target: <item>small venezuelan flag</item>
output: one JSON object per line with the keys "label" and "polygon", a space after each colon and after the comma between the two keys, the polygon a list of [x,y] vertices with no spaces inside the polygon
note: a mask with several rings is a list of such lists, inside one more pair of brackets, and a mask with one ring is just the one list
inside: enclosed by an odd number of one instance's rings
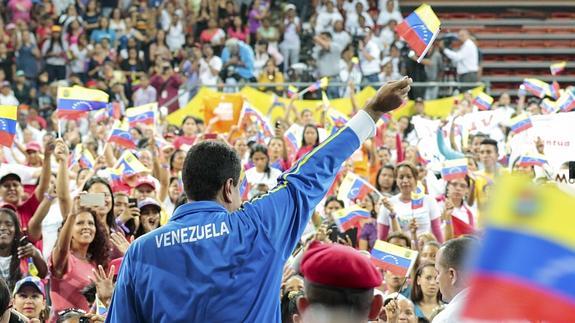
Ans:
{"label": "small venezuelan flag", "polygon": [[86,149],[83,149],[80,157],[79,162],[81,168],[90,169],[94,168],[95,163],[95,159],[90,151]]}
{"label": "small venezuelan flag", "polygon": [[377,240],[371,252],[372,262],[378,267],[386,271],[389,271],[398,276],[407,277],[411,271],[414,265],[418,255],[418,252],[379,240]]}
{"label": "small venezuelan flag", "polygon": [[575,208],[575,198],[553,184],[536,184],[528,177],[516,175],[505,175],[500,177],[494,189],[487,214],[486,228],[471,280],[471,286],[463,312],[463,317],[467,319],[496,321],[566,322],[575,317],[575,279],[572,262],[575,257],[575,218],[572,213]]}
{"label": "small venezuelan flag", "polygon": [[297,95],[298,91],[298,88],[292,85],[289,85],[287,89],[287,95],[290,99],[291,98],[296,95]]}
{"label": "small venezuelan flag", "polygon": [[516,117],[510,120],[511,127],[510,127],[512,132],[516,134],[518,134],[528,129],[532,128],[532,122],[529,116],[524,114]]}
{"label": "small venezuelan flag", "polygon": [[310,92],[314,92],[320,89],[326,89],[329,83],[329,79],[326,77],[324,77],[319,80],[311,84],[306,90]]}
{"label": "small venezuelan flag", "polygon": [[558,105],[557,107],[557,102],[552,101],[547,98],[546,98],[544,99],[543,99],[540,105],[542,109],[543,114],[552,114],[558,111],[559,109]]}
{"label": "small venezuelan flag", "polygon": [[362,220],[370,219],[371,215],[369,211],[360,207],[357,205],[353,205],[353,206],[343,209],[334,212],[333,216],[334,220],[338,227],[341,232],[344,232],[355,227],[360,227],[362,223]]}
{"label": "small venezuelan flag", "polygon": [[59,118],[74,120],[83,116],[88,112],[107,108],[109,96],[106,92],[99,90],[85,88],[78,86],[72,87],[59,87],[57,91],[57,114]]}
{"label": "small venezuelan flag", "polygon": [[149,171],[129,150],[125,150],[120,158],[117,162],[114,168],[120,170],[122,174],[129,175]]}
{"label": "small venezuelan flag", "polygon": [[550,95],[551,97],[551,86],[547,83],[538,79],[530,78],[525,78],[522,85],[524,86],[525,90],[538,97],[541,98],[545,97],[546,95]]}
{"label": "small venezuelan flag", "polygon": [[133,139],[132,135],[128,129],[128,125],[124,122],[122,125],[119,121],[116,121],[113,127],[107,142],[112,142],[117,144],[122,147],[129,149],[136,149],[136,144]]}
{"label": "small venezuelan flag", "polygon": [[126,114],[130,127],[133,127],[141,123],[148,125],[154,125],[156,118],[156,113],[158,109],[158,106],[156,102],[148,104],[132,108],[126,110]]}
{"label": "small venezuelan flag", "polygon": [[541,167],[548,162],[547,161],[544,156],[538,155],[523,155],[522,157],[521,155],[517,162],[517,165],[522,167],[537,166]]}
{"label": "small venezuelan flag", "polygon": [[17,121],[17,106],[0,105],[0,145],[8,147],[12,147],[13,142],[16,131]]}
{"label": "small venezuelan flag", "polygon": [[396,27],[396,31],[399,36],[405,40],[418,56],[418,62],[422,62],[421,61],[433,43],[433,42],[439,33],[440,27],[440,21],[429,5],[423,4],[412,13]]}
{"label": "small venezuelan flag", "polygon": [[447,181],[460,178],[465,178],[468,172],[467,160],[465,157],[460,159],[448,160],[443,163],[443,167],[441,171],[443,179]]}
{"label": "small venezuelan flag", "polygon": [[557,108],[561,111],[563,112],[567,112],[572,111],[575,107],[575,95],[572,91],[566,90],[565,89],[559,99],[556,103]]}
{"label": "small venezuelan flag", "polygon": [[562,72],[566,67],[567,63],[566,61],[562,61],[562,62],[555,63],[550,65],[550,70],[552,75],[556,75]]}
{"label": "small venezuelan flag", "polygon": [[474,99],[473,104],[478,107],[479,110],[484,111],[490,110],[492,104],[494,100],[493,97],[490,96],[483,92],[480,92]]}
{"label": "small venezuelan flag", "polygon": [[412,192],[411,197],[411,206],[412,210],[415,210],[423,207],[425,195],[425,191],[424,188],[421,183],[418,183],[416,188],[414,192]]}
{"label": "small venezuelan flag", "polygon": [[96,311],[97,315],[103,316],[106,315],[107,311],[107,309],[106,307],[100,299],[96,296]]}
{"label": "small venezuelan flag", "polygon": [[354,203],[359,200],[363,200],[368,193],[375,192],[379,194],[376,189],[365,180],[359,176],[350,172],[348,172],[346,176],[343,180],[338,191],[338,199],[345,201],[348,200]]}

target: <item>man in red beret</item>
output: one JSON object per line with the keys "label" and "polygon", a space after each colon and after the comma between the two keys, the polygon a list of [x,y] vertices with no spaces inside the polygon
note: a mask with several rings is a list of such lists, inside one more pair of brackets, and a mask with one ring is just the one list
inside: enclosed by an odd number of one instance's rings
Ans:
{"label": "man in red beret", "polygon": [[368,256],[362,254],[353,248],[337,244],[328,244],[313,242],[304,255],[300,266],[300,270],[304,277],[304,288],[305,296],[298,299],[298,308],[304,322],[336,322],[340,323],[349,322],[366,322],[371,319],[377,319],[383,303],[381,295],[374,295],[374,289],[382,284],[382,275],[371,262]]}

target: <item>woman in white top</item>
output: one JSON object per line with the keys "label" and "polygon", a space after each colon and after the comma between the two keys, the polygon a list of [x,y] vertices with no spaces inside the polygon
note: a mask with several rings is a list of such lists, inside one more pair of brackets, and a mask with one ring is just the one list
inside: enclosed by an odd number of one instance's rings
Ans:
{"label": "woman in white top", "polygon": [[466,201],[470,188],[470,180],[468,176],[464,178],[453,179],[447,182],[446,191],[446,197],[445,201],[441,207],[442,211],[443,229],[444,236],[446,240],[452,239],[462,235],[474,233],[476,226],[476,211],[466,203]]}
{"label": "woman in white top", "polygon": [[266,147],[261,145],[255,145],[251,151],[250,158],[254,166],[246,171],[245,175],[248,183],[251,185],[252,189],[249,195],[250,200],[254,196],[269,191],[277,185],[277,178],[283,173],[279,170],[270,166],[268,152]]}
{"label": "woman in white top", "polygon": [[395,171],[396,182],[399,189],[400,193],[390,198],[384,198],[378,219],[378,235],[380,240],[385,240],[391,228],[394,231],[401,231],[408,234],[416,227],[416,234],[419,235],[428,232],[432,232],[439,242],[443,242],[443,236],[441,230],[441,222],[440,211],[437,202],[433,198],[428,195],[424,195],[422,205],[414,209],[412,206],[412,193],[417,189],[417,168],[411,163],[404,162],[399,164]]}

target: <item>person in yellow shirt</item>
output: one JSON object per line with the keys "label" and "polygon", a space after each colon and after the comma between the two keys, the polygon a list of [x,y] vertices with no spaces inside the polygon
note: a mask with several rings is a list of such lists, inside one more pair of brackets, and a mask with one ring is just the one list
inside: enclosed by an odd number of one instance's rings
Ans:
{"label": "person in yellow shirt", "polygon": [[[283,73],[277,68],[274,57],[270,57],[267,61],[265,66],[258,78],[258,82],[263,84],[268,83],[283,83],[284,81]],[[264,88],[262,87],[259,89],[266,91],[270,91],[280,95],[284,88],[281,86],[277,86],[275,87],[268,87]]]}

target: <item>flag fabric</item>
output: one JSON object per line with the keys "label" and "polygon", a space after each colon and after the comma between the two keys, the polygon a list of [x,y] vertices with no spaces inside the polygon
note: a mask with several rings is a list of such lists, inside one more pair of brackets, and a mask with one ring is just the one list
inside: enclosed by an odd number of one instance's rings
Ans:
{"label": "flag fabric", "polygon": [[245,174],[244,174],[240,184],[240,189],[239,187],[241,199],[244,201],[245,201],[249,199],[249,193],[251,189],[251,186],[246,177]]}
{"label": "flag fabric", "polygon": [[28,257],[27,260],[28,273],[29,275],[34,277],[38,277],[39,273],[39,272],[36,266],[32,257]]}
{"label": "flag fabric", "polygon": [[326,131],[327,129],[328,133],[333,134],[339,130],[340,129],[344,127],[349,120],[347,116],[335,109],[332,108],[327,111],[327,119],[326,117],[327,124]]}
{"label": "flag fabric", "polygon": [[524,115],[517,116],[510,120],[511,127],[510,127],[512,132],[516,134],[518,134],[532,127],[532,123],[530,118],[529,116],[524,114]]}
{"label": "flag fabric", "polygon": [[555,100],[559,98],[561,94],[561,89],[559,84],[557,81],[553,81],[551,85],[550,86],[550,91],[549,95]]}
{"label": "flag fabric", "polygon": [[109,142],[115,143],[122,147],[129,149],[136,149],[136,144],[133,139],[132,135],[129,130],[128,126],[125,122],[122,124],[118,121],[116,121],[113,127],[109,136],[108,141]]}
{"label": "flag fabric", "polygon": [[293,130],[288,129],[285,133],[284,131],[284,137],[287,148],[290,155],[290,159],[293,159],[296,155],[299,149],[300,149],[301,141],[301,137],[298,141],[298,139],[293,131]]}
{"label": "flag fabric", "polygon": [[414,265],[418,255],[418,252],[405,248],[380,240],[376,240],[375,244],[371,252],[371,258],[374,265],[386,271],[389,271],[398,276],[407,277],[411,271]]}
{"label": "flag fabric", "polygon": [[266,144],[268,140],[274,136],[274,129],[271,125],[268,119],[262,114],[254,107],[252,107],[249,103],[245,102],[243,107],[242,114],[240,118],[240,123],[242,123],[246,118],[252,122],[256,126],[257,134],[256,133],[257,138],[256,139],[258,143],[262,144]]}
{"label": "flag fabric", "polygon": [[[283,102],[279,101],[279,97],[274,93],[273,95],[272,93],[272,99],[271,108],[275,107],[276,106],[280,106],[285,107],[285,104]],[[268,114],[269,116],[269,113]]]}
{"label": "flag fabric", "polygon": [[129,150],[125,150],[120,158],[117,162],[114,168],[119,169],[122,174],[129,175],[149,171]]}
{"label": "flag fabric", "polygon": [[121,116],[125,114],[125,110],[123,105],[116,101],[109,103],[109,104],[106,110],[107,112],[109,117],[114,119],[116,120],[120,120]]}
{"label": "flag fabric", "polygon": [[572,111],[575,107],[575,93],[574,93],[570,90],[564,90],[559,98],[556,103],[556,105],[557,109],[563,112],[567,112]]}
{"label": "flag fabric", "polygon": [[567,62],[563,61],[561,62],[555,63],[550,65],[550,70],[552,75],[556,75],[560,73],[565,69]]}
{"label": "flag fabric", "polygon": [[287,89],[287,95],[290,99],[291,98],[296,95],[297,95],[298,91],[298,88],[292,85],[289,85]]}
{"label": "flag fabric", "polygon": [[523,85],[525,89],[525,90],[538,97],[541,98],[545,97],[547,95],[551,96],[551,86],[547,83],[538,79],[531,78],[527,78],[523,80]]}
{"label": "flag fabric", "polygon": [[385,113],[380,117],[380,121],[381,120],[386,124],[388,124],[392,119],[392,115],[389,113]]}
{"label": "flag fabric", "polygon": [[540,155],[522,155],[524,156],[520,156],[516,164],[518,166],[524,167],[537,166],[542,167],[543,165],[547,163],[547,161],[545,157]]}
{"label": "flag fabric", "polygon": [[411,193],[411,206],[412,210],[415,210],[423,207],[424,202],[425,192],[424,188],[420,182],[418,182],[417,186],[414,192]]}
{"label": "flag fabric", "polygon": [[79,160],[80,167],[86,169],[93,169],[93,168],[95,164],[95,159],[90,151],[86,149],[82,149],[81,156]]}
{"label": "flag fabric", "polygon": [[102,316],[106,315],[107,311],[107,309],[103,302],[101,301],[100,300],[96,294],[96,314]]}
{"label": "flag fabric", "polygon": [[97,124],[100,123],[105,122],[110,118],[106,109],[102,109],[97,111],[96,112],[93,117],[93,119]]}
{"label": "flag fabric", "polygon": [[17,106],[0,105],[0,145],[8,147],[12,147],[14,139],[16,133],[17,119]]}
{"label": "flag fabric", "polygon": [[134,127],[140,123],[148,125],[154,125],[156,120],[156,113],[158,109],[158,104],[155,102],[136,107],[130,108],[126,110],[126,114],[128,122],[130,127]]}
{"label": "flag fabric", "polygon": [[70,168],[77,164],[82,156],[83,147],[81,143],[79,143],[75,145],[73,153],[69,156],[68,161],[69,168]]}
{"label": "flag fabric", "polygon": [[329,79],[327,77],[323,77],[310,85],[304,90],[304,92],[308,91],[310,92],[314,92],[320,89],[326,89],[329,83]]}
{"label": "flag fabric", "polygon": [[493,97],[490,96],[483,92],[480,92],[474,99],[473,104],[478,107],[479,110],[484,111],[490,110],[492,104],[494,100]]}
{"label": "flag fabric", "polygon": [[399,24],[395,29],[398,35],[405,40],[418,56],[418,63],[423,58],[433,43],[439,33],[440,27],[440,21],[429,5],[424,4],[419,7]]}
{"label": "flag fabric", "polygon": [[535,185],[529,177],[514,175],[507,175],[499,178],[492,196],[485,232],[474,268],[467,303],[462,313],[465,318],[480,320],[496,320],[500,321],[515,320],[545,322],[564,322],[575,316],[575,279],[572,263],[575,258],[575,236],[573,232],[575,221],[573,214],[575,207],[575,199],[554,184]]}
{"label": "flag fabric", "polygon": [[338,191],[338,199],[344,201],[348,200],[354,203],[358,200],[363,200],[366,196],[372,192],[377,192],[375,193],[380,194],[375,187],[374,187],[365,180],[359,176],[353,173],[348,172],[342,182]]}
{"label": "flag fabric", "polygon": [[468,171],[467,160],[466,158],[457,159],[449,160],[444,161],[442,170],[441,171],[442,176],[445,181],[450,181],[454,179],[463,178],[467,175]]}
{"label": "flag fabric", "polygon": [[368,210],[364,209],[357,205],[354,205],[347,208],[339,210],[333,213],[333,217],[336,224],[340,232],[344,232],[350,229],[361,226],[363,220],[370,219],[371,215]]}
{"label": "flag fabric", "polygon": [[78,86],[72,87],[58,87],[57,92],[57,116],[62,119],[66,119],[75,120],[82,117],[88,112],[107,108],[108,106],[109,95],[104,91],[93,89],[89,89]]}
{"label": "flag fabric", "polygon": [[557,112],[558,110],[559,112],[559,107],[557,106],[557,102],[552,101],[547,98],[543,99],[540,105],[542,109],[543,114],[552,114]]}
{"label": "flag fabric", "polygon": [[469,224],[455,216],[451,216],[452,221],[453,231],[455,237],[458,237],[462,235],[467,235],[474,234],[476,231],[473,225]]}
{"label": "flag fabric", "polygon": [[120,169],[112,168],[113,169],[109,169],[110,179],[110,183],[113,189],[113,191],[117,191],[117,188],[123,187],[126,185],[123,181],[122,176],[122,172]]}

